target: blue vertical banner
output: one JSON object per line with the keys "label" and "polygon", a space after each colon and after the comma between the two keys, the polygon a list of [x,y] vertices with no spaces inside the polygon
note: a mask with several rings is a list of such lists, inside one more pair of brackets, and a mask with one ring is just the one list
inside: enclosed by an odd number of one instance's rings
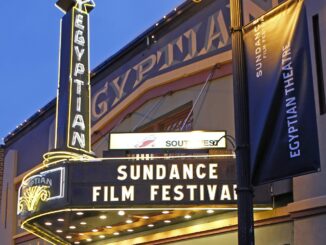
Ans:
{"label": "blue vertical banner", "polygon": [[250,159],[252,184],[257,185],[316,171],[320,168],[319,150],[312,77],[309,48],[308,32],[306,14],[303,0],[291,0],[277,7],[244,27],[244,39],[248,85],[250,132]]}

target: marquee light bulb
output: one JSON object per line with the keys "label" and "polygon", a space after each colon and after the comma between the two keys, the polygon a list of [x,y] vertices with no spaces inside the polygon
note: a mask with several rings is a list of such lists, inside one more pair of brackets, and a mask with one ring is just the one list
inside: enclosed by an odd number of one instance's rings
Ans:
{"label": "marquee light bulb", "polygon": [[191,219],[193,217],[190,215],[185,215],[184,218],[187,219]]}

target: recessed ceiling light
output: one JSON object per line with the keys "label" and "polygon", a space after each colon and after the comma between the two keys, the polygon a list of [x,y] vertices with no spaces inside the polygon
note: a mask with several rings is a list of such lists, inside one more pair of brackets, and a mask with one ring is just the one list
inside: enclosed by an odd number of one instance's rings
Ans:
{"label": "recessed ceiling light", "polygon": [[113,235],[117,236],[117,235],[121,234],[118,232],[114,232]]}
{"label": "recessed ceiling light", "polygon": [[104,237],[105,239],[105,235],[100,235],[99,238],[103,239]]}
{"label": "recessed ceiling light", "polygon": [[68,239],[71,239],[73,237],[69,235],[65,237]]}
{"label": "recessed ceiling light", "polygon": [[154,224],[148,224],[148,227],[154,227]]}
{"label": "recessed ceiling light", "polygon": [[81,242],[78,241],[74,242],[74,244],[81,244],[79,243]]}
{"label": "recessed ceiling light", "polygon": [[209,214],[211,214],[215,212],[215,211],[210,209],[210,210],[205,211]]}
{"label": "recessed ceiling light", "polygon": [[106,226],[107,229],[111,229],[113,227],[111,226]]}
{"label": "recessed ceiling light", "polygon": [[55,231],[58,233],[62,233],[63,231],[59,229]]}
{"label": "recessed ceiling light", "polygon": [[171,212],[167,210],[164,210],[163,212],[162,210],[162,214],[169,214]]}
{"label": "recessed ceiling light", "polygon": [[130,219],[129,219],[125,221],[127,222],[125,223],[130,224],[134,222]]}
{"label": "recessed ceiling light", "polygon": [[135,230],[131,229],[126,230],[129,232],[133,232]]}
{"label": "recessed ceiling light", "polygon": [[83,221],[79,223],[81,224],[79,225],[86,225],[87,223]]}
{"label": "recessed ceiling light", "polygon": [[171,220],[164,220],[164,223],[171,223]]}
{"label": "recessed ceiling light", "polygon": [[57,221],[60,222],[64,222],[64,219],[62,218],[58,218]]}
{"label": "recessed ceiling light", "polygon": [[88,242],[91,242],[92,240],[93,239],[89,238],[85,240]]}
{"label": "recessed ceiling light", "polygon": [[149,216],[142,216],[143,219],[149,219]]}
{"label": "recessed ceiling light", "polygon": [[125,211],[121,210],[119,212],[118,210],[118,215],[122,216],[125,215]]}
{"label": "recessed ceiling light", "polygon": [[50,222],[45,222],[46,227],[47,226],[51,226],[53,224]]}
{"label": "recessed ceiling light", "polygon": [[185,215],[184,218],[187,219],[191,219],[193,217],[190,215]]}
{"label": "recessed ceiling light", "polygon": [[98,217],[103,220],[108,218],[107,217],[106,215],[102,215]]}
{"label": "recessed ceiling light", "polygon": [[70,228],[68,229],[76,229],[76,226],[72,225],[68,227]]}
{"label": "recessed ceiling light", "polygon": [[84,234],[83,233],[79,233],[80,236],[84,236]]}
{"label": "recessed ceiling light", "polygon": [[98,232],[98,229],[92,229],[92,232]]}
{"label": "recessed ceiling light", "polygon": [[77,212],[76,214],[80,216],[84,214],[83,212]]}

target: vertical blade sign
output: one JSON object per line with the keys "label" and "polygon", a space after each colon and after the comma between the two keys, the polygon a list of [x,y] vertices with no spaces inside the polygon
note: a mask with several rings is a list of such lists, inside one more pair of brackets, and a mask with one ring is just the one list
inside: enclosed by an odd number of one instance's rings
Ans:
{"label": "vertical blade sign", "polygon": [[87,7],[77,4],[62,18],[61,39],[60,70],[59,75],[60,77],[57,102],[56,149],[61,150],[73,151],[79,153],[91,153],[90,134],[90,74],[89,69],[88,18]]}

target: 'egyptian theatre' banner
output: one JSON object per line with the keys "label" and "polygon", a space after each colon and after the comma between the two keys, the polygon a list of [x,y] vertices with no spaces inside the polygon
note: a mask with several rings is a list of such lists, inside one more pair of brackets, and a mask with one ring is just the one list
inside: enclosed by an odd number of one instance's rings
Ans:
{"label": "'egyptian theatre' banner", "polygon": [[320,167],[313,85],[310,60],[309,45],[306,14],[303,1],[288,1],[244,27],[244,41],[246,56],[249,104],[251,166],[252,182],[255,185],[269,182],[302,174],[317,171]]}

